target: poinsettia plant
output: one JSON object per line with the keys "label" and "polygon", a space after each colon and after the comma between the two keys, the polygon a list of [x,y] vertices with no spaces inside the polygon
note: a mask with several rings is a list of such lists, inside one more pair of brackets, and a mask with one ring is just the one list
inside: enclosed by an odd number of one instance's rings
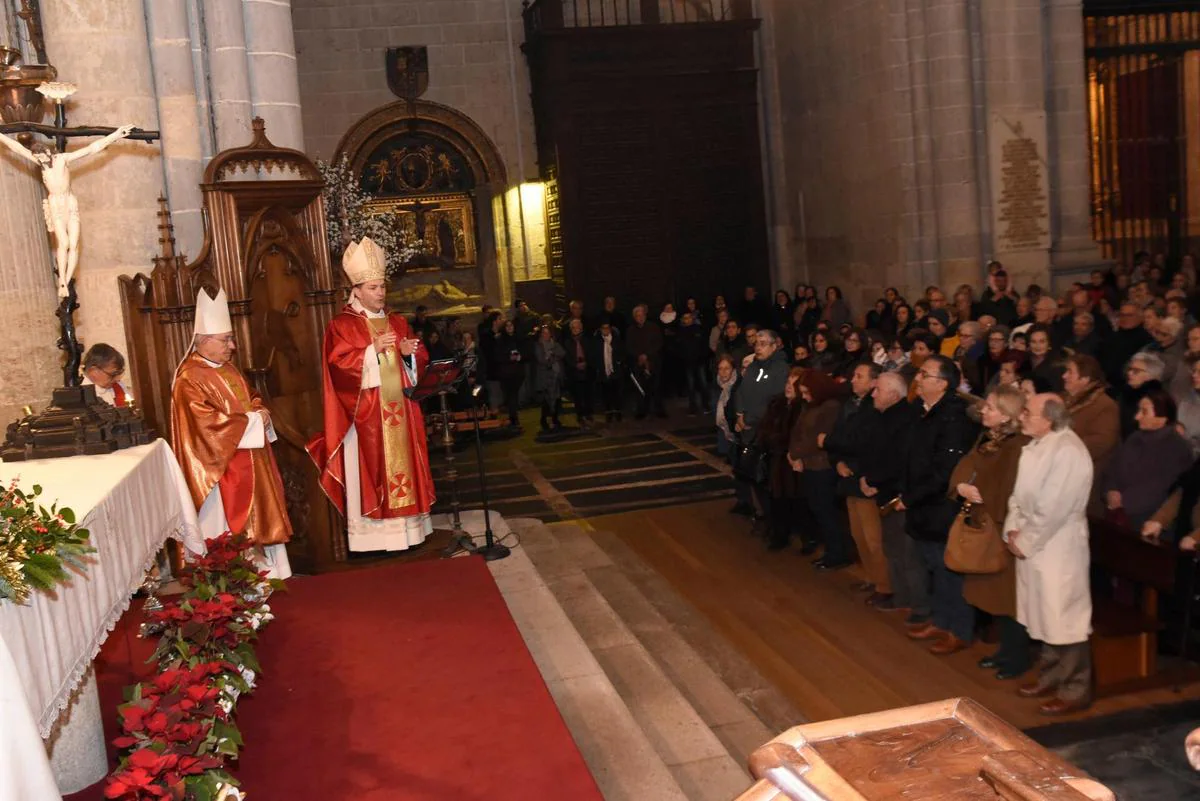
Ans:
{"label": "poinsettia plant", "polygon": [[245,537],[227,534],[207,541],[207,554],[194,560],[181,578],[186,591],[148,612],[143,634],[157,634],[160,640],[151,660],[158,664],[158,675],[126,690],[126,703],[119,708],[121,733],[113,744],[127,752],[106,785],[106,798],[122,801],[165,799],[172,801],[215,801],[226,796],[237,783],[225,769],[226,760],[237,758],[243,740],[233,721],[238,698],[253,689],[259,668],[253,647],[259,629],[273,618],[267,599],[283,585],[259,571],[251,556],[252,545]]}
{"label": "poinsettia plant", "polygon": [[31,491],[22,490],[15,481],[0,491],[0,600],[25,604],[33,591],[48,591],[69,579],[68,568],[83,571],[86,567],[86,557],[96,550],[88,544],[89,532],[78,525],[72,509],[54,504],[47,508],[38,502],[43,487],[35,484]]}

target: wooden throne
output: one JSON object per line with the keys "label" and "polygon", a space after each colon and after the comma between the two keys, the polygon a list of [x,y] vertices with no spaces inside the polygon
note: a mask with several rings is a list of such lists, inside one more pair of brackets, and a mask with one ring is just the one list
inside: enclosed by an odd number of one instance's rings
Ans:
{"label": "wooden throne", "polygon": [[255,118],[251,144],[219,153],[207,167],[202,185],[205,231],[201,253],[191,264],[176,249],[167,203],[160,199],[160,252],[149,275],[122,276],[120,282],[129,366],[147,419],[158,431],[168,432],[171,383],[175,367],[190,347],[197,290],[226,290],[238,345],[235,359],[269,405],[279,439],[274,445],[295,535],[287,550],[297,572],[315,573],[336,569],[348,558],[344,524],[317,484],[317,471],[303,447],[309,435],[322,429],[322,337],[342,291],[337,287],[330,263],[324,224],[323,181],[315,165],[300,151],[275,147],[266,137],[263,119]]}

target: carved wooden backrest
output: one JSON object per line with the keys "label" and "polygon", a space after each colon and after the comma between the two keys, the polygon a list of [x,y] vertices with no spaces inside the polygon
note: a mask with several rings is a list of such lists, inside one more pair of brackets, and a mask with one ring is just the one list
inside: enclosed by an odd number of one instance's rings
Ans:
{"label": "carved wooden backrest", "polygon": [[346,558],[344,527],[316,483],[316,471],[303,447],[308,437],[322,428],[322,338],[339,296],[330,264],[324,226],[323,182],[316,167],[302,152],[275,147],[267,138],[261,119],[254,120],[254,139],[248,146],[221,152],[208,165],[202,186],[206,225],[201,254],[191,263],[176,252],[169,215],[165,208],[159,212],[162,252],[149,276],[121,277],[130,367],[148,420],[160,431],[169,431],[170,386],[175,367],[190,347],[196,291],[225,289],[238,343],[237,362],[267,402],[279,440],[274,447],[283,479],[295,534],[288,551],[298,571],[321,571]]}

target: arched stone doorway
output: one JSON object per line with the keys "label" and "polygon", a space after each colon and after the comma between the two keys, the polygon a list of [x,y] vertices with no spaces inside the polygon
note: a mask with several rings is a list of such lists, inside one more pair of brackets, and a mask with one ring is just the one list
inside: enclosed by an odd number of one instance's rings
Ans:
{"label": "arched stone doorway", "polygon": [[505,302],[509,293],[509,277],[502,272],[497,256],[494,199],[502,197],[508,181],[504,164],[494,143],[474,121],[452,108],[428,101],[398,101],[375,109],[356,122],[340,141],[333,162],[346,158],[363,191],[376,198],[370,204],[374,212],[391,215],[423,248],[409,263],[405,277],[393,283],[389,299],[394,308],[408,310],[422,303],[434,314],[466,314],[477,310],[483,302]]}

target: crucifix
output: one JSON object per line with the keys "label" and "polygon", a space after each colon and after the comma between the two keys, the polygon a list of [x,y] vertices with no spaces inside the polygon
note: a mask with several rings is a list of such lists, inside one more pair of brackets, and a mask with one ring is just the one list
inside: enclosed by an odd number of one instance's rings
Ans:
{"label": "crucifix", "polygon": [[434,203],[424,203],[418,199],[411,203],[395,206],[397,210],[407,211],[414,214],[416,239],[418,243],[425,243],[426,221],[426,214],[441,208],[440,204]]}
{"label": "crucifix", "polygon": [[[68,354],[64,370],[64,386],[73,387],[79,384],[78,372],[83,350],[76,336],[73,314],[78,305],[74,278],[79,256],[80,219],[78,201],[70,188],[70,165],[98,153],[117,141],[126,138],[149,142],[159,139],[158,131],[143,131],[131,125],[118,127],[68,127],[64,102],[77,88],[69,83],[49,82],[37,87],[37,91],[55,103],[55,125],[25,122],[0,125],[0,146],[39,167],[47,195],[43,205],[46,226],[54,241],[57,290],[60,301],[57,313],[63,331],[57,346]],[[28,147],[7,134],[24,134],[27,139],[34,132],[55,138],[55,149],[37,144]],[[102,138],[74,151],[66,151],[68,138],[102,136]]]}

